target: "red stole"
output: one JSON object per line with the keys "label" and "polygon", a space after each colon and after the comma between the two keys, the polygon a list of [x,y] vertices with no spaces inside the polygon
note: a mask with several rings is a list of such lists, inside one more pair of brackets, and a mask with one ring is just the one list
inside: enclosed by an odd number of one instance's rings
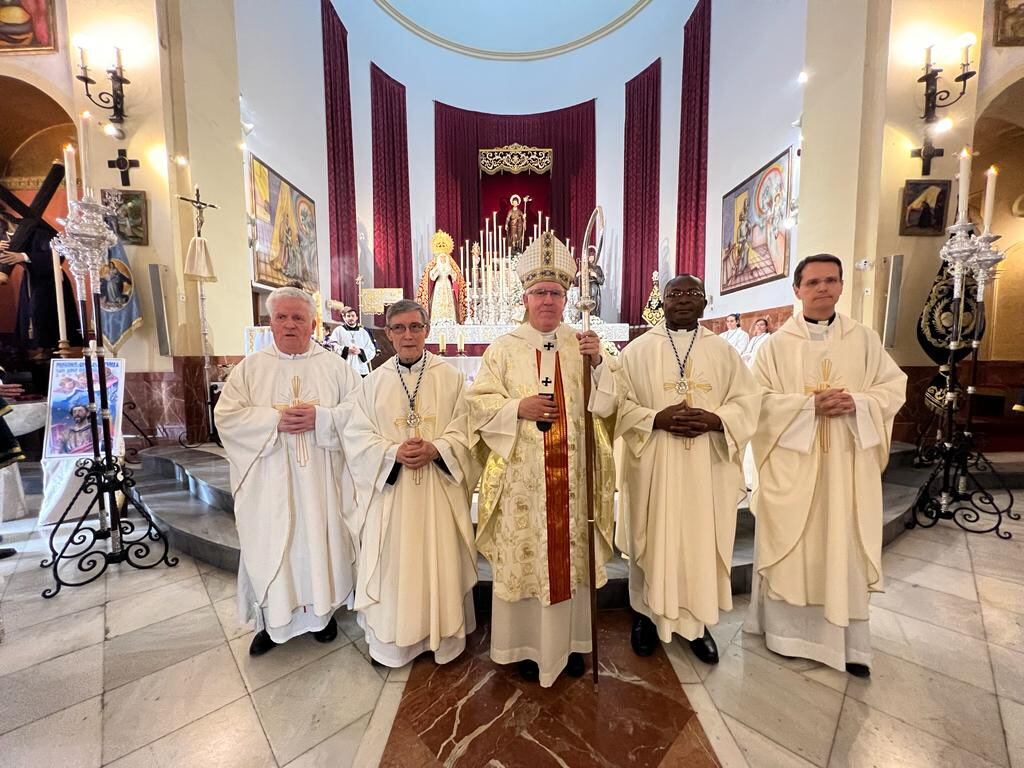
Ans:
{"label": "red stole", "polygon": [[[544,436],[545,489],[546,494],[548,576],[550,588],[550,603],[554,604],[571,599],[569,501],[569,483],[568,424],[560,366],[560,356],[556,351],[554,384],[555,392],[554,403],[557,407],[558,417]],[[537,350],[536,354],[537,366],[540,371],[541,352]]]}

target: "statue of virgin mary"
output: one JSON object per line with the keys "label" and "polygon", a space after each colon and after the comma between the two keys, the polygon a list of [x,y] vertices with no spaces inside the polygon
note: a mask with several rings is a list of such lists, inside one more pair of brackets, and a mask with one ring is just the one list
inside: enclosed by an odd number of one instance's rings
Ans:
{"label": "statue of virgin mary", "polygon": [[450,255],[454,247],[454,243],[449,233],[439,230],[433,237],[431,243],[432,259],[426,266],[417,291],[417,301],[428,310],[431,324],[435,326],[459,324],[463,323],[466,285],[459,266]]}

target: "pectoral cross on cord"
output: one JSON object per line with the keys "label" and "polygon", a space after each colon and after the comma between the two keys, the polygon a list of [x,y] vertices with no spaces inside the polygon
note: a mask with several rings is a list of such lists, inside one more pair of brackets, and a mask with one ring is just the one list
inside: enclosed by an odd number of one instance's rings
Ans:
{"label": "pectoral cross on cord", "polygon": [[[688,359],[686,363],[684,374],[678,382],[665,382],[664,391],[674,391],[682,396],[682,401],[687,407],[691,407],[691,395],[693,391],[698,390],[706,393],[712,391],[712,386],[701,378],[695,377],[692,371],[693,361]],[[691,450],[693,438],[684,438],[684,449]]]}
{"label": "pectoral cross on cord", "polygon": [[[421,368],[413,391],[411,395],[405,382],[398,356],[395,355],[395,367],[409,403],[409,412],[406,417],[394,420],[396,427],[406,426],[410,431],[410,438],[421,438],[420,426],[425,422],[433,422],[435,418],[421,416],[416,410],[416,399],[428,362],[427,358],[428,354],[424,349]],[[420,485],[422,481],[422,467],[414,470],[414,481],[416,485]]]}
{"label": "pectoral cross on cord", "polygon": [[[278,403],[273,406],[275,409],[282,412],[296,406],[311,405],[319,405],[318,399],[308,400],[302,400],[300,396],[301,386],[301,380],[299,376],[293,376],[291,384],[292,392],[292,399],[290,403]],[[294,434],[296,445],[296,461],[300,467],[305,467],[308,463],[310,455],[305,433]]]}

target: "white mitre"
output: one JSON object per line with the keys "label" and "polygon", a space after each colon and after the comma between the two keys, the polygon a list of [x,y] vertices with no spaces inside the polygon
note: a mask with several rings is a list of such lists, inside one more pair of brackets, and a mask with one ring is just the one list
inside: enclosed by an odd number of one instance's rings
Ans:
{"label": "white mitre", "polygon": [[524,290],[539,282],[557,282],[567,290],[577,275],[577,266],[568,247],[549,230],[544,232],[529,245],[519,257],[517,265],[517,273],[523,285]]}

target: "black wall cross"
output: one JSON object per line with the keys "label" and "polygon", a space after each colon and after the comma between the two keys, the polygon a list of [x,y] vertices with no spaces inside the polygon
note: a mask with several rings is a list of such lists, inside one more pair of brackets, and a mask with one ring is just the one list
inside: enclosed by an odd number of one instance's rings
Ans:
{"label": "black wall cross", "polygon": [[108,168],[114,169],[120,171],[120,184],[125,187],[130,186],[130,169],[138,168],[140,165],[139,161],[135,159],[128,159],[126,149],[117,149],[117,158],[107,161]]}

